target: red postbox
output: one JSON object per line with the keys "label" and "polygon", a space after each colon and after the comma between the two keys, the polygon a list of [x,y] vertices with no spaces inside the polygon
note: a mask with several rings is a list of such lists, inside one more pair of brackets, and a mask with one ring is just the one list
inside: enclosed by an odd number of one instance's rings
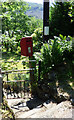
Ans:
{"label": "red postbox", "polygon": [[32,37],[26,37],[22,38],[20,43],[21,47],[21,55],[26,56],[32,56],[33,54],[33,46]]}

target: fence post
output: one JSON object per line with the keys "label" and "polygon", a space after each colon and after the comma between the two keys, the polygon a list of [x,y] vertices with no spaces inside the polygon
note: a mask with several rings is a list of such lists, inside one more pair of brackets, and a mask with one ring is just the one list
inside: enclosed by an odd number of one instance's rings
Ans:
{"label": "fence post", "polygon": [[24,82],[24,97],[25,95],[25,80]]}
{"label": "fence post", "polygon": [[8,73],[6,74],[7,76],[7,82],[8,80]]}
{"label": "fence post", "polygon": [[40,81],[40,77],[41,67],[41,61],[39,61],[39,65],[38,74],[38,83]]}
{"label": "fence post", "polygon": [[[31,84],[31,94],[33,95],[35,91],[34,91],[34,86],[33,86],[34,82],[36,81],[34,80],[34,70],[30,70],[30,84]],[[30,69],[32,69],[33,68],[32,63],[29,61],[29,66],[30,66]],[[32,59],[32,57],[29,57],[29,60],[30,60],[30,58]]]}
{"label": "fence post", "polygon": [[3,101],[3,95],[2,82],[2,78],[1,71],[1,67],[0,69],[0,107],[1,109],[1,105]]}

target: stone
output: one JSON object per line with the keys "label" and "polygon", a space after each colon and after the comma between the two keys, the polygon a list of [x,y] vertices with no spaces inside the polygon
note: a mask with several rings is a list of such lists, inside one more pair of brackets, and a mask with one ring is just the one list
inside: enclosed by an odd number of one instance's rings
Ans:
{"label": "stone", "polygon": [[74,106],[74,99],[72,97],[70,100],[72,105]]}
{"label": "stone", "polygon": [[41,103],[42,105],[44,101],[38,98],[34,98],[30,99],[30,100],[26,102],[27,107],[30,109],[36,108],[36,107],[41,105]]}

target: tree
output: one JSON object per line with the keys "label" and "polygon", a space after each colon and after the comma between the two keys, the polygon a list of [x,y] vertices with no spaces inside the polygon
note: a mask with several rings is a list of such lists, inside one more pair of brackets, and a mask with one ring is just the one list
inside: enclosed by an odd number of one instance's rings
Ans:
{"label": "tree", "polygon": [[28,5],[28,3],[20,1],[21,2],[3,2],[2,5],[2,28],[3,40],[4,40],[3,43],[4,47],[5,45],[6,51],[9,51],[9,48],[11,48],[11,53],[12,51],[13,46],[15,48],[20,45],[20,39],[25,36],[28,35],[26,36],[30,35],[29,36],[34,32],[34,30],[42,25],[42,21],[38,19],[37,19],[34,17],[29,17],[26,15],[26,11],[31,8]]}
{"label": "tree", "polygon": [[42,27],[41,29],[40,27],[36,29],[32,35],[33,43],[33,50],[37,52],[38,51],[39,52],[41,47],[43,43],[43,32]]}
{"label": "tree", "polygon": [[38,28],[42,28],[43,27],[43,23],[42,19],[37,19],[34,17],[30,17],[31,20],[28,22],[28,25],[29,29],[28,27],[29,31],[28,29],[30,35],[34,33],[34,31]]}
{"label": "tree", "polygon": [[74,23],[74,22],[71,21],[72,17],[69,15],[69,11],[70,13],[72,9],[73,11],[73,3],[67,2],[61,3],[63,2],[57,2],[53,5],[55,6],[52,6],[50,10],[51,10],[50,14],[51,12],[50,19],[50,37],[56,36],[60,36],[58,35],[61,34],[65,36],[65,35],[68,36],[68,35],[73,36],[73,27],[72,27]]}
{"label": "tree", "polygon": [[8,34],[11,39],[14,35],[19,34],[21,35],[22,33],[22,35],[25,34],[28,28],[27,22],[29,19],[29,18],[25,13],[28,8],[29,10],[28,4],[24,2],[6,2],[2,3],[2,33],[4,34],[5,31],[8,31]]}

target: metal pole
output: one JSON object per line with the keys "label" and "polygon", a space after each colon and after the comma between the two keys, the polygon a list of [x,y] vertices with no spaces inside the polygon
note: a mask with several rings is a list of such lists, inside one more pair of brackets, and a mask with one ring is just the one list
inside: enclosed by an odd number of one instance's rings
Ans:
{"label": "metal pole", "polygon": [[43,3],[43,39],[44,43],[46,40],[48,43],[49,37],[49,0],[44,0]]}

